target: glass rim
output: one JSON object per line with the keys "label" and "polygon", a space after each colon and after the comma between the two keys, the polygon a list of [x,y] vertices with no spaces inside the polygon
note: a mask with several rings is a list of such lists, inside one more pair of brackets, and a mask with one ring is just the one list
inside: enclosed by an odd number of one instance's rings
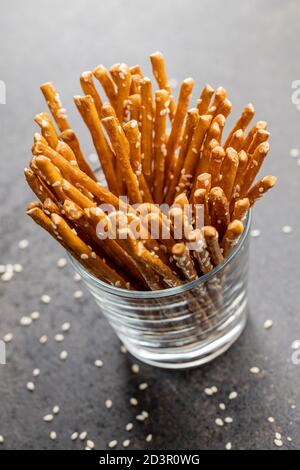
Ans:
{"label": "glass rim", "polygon": [[208,273],[193,280],[176,287],[170,287],[165,289],[152,291],[145,291],[129,290],[113,286],[97,278],[83,267],[68,251],[67,254],[75,270],[85,277],[91,281],[104,291],[110,294],[119,296],[119,297],[147,299],[154,299],[171,296],[183,293],[201,285],[225,268],[230,262],[240,251],[249,233],[251,223],[252,213],[251,209],[249,209],[246,217],[244,226],[245,228],[238,242],[230,253],[225,259],[224,261],[215,267]]}

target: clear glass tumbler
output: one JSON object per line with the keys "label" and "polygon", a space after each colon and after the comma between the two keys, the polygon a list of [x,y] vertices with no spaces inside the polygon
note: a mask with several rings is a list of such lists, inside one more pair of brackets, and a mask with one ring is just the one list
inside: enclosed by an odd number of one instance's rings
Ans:
{"label": "clear glass tumbler", "polygon": [[94,297],[102,312],[130,353],[142,362],[155,366],[172,369],[188,368],[207,363],[228,349],[239,336],[245,327],[248,309],[247,293],[250,211],[244,223],[245,229],[238,243],[224,262],[202,277],[178,287],[157,291],[129,291],[111,286],[97,279],[88,272],[72,257],[72,263]]}

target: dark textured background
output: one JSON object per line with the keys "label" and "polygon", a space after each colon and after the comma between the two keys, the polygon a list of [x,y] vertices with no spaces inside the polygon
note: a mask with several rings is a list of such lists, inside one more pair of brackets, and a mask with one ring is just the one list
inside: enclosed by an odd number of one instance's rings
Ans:
{"label": "dark textured background", "polygon": [[[291,81],[300,79],[299,56],[300,11],[298,0],[230,1],[203,0],[101,1],[2,1],[0,20],[0,77],[7,84],[7,105],[0,105],[0,264],[20,262],[25,269],[8,283],[0,282],[0,337],[11,331],[15,337],[7,347],[7,365],[0,367],[0,433],[6,437],[2,449],[70,449],[83,447],[82,442],[72,443],[69,436],[73,430],[86,430],[98,449],[106,448],[107,442],[114,438],[121,442],[130,434],[132,448],[179,449],[222,449],[229,440],[236,449],[274,449],[274,431],[282,433],[285,448],[300,448],[299,392],[300,382],[300,367],[291,364],[291,342],[300,338],[299,315],[300,304],[299,253],[299,187],[300,169],[296,160],[289,157],[289,148],[300,147],[300,113],[291,102]],[[168,372],[142,366],[138,376],[131,373],[132,358],[120,353],[120,343],[85,290],[82,300],[73,300],[73,292],[81,287],[73,279],[71,266],[59,271],[55,263],[64,252],[24,215],[24,206],[33,197],[25,187],[22,172],[29,159],[34,128],[33,116],[46,108],[38,87],[43,81],[52,80],[57,86],[74,127],[79,130],[86,152],[91,152],[87,131],[83,127],[72,103],[72,96],[80,91],[79,76],[82,71],[103,63],[108,66],[115,62],[139,63],[150,74],[148,55],[159,48],[167,58],[169,76],[179,81],[187,76],[195,77],[194,99],[206,82],[226,87],[234,106],[233,119],[237,117],[243,106],[250,101],[255,105],[258,119],[267,119],[272,135],[272,149],[263,172],[279,176],[278,188],[256,207],[253,228],[261,230],[261,237],[252,239],[250,285],[251,316],[245,333],[227,353],[207,366],[183,372]],[[41,318],[29,327],[19,327],[19,318],[35,310],[40,310]],[[55,343],[54,337],[65,320],[73,325],[63,344]],[[26,390],[34,366],[41,369],[34,394]],[[57,404],[62,409],[52,424],[44,423],[41,418]],[[233,423],[219,429],[214,423],[216,416],[233,416]],[[151,413],[146,423],[137,423],[134,416],[143,408]],[[213,397],[206,397],[202,389],[216,384],[220,392]],[[18,240],[29,238],[30,247],[23,251],[18,248]],[[39,298],[44,293],[51,295],[53,301],[48,305],[41,304]],[[275,326],[267,332],[263,327],[264,320],[272,318]],[[230,403],[226,397],[231,390],[238,390],[238,398]],[[59,361],[59,353],[64,348],[70,353],[66,362]],[[137,392],[137,385],[144,381],[149,382],[149,390]],[[48,343],[42,347],[37,339],[43,334],[49,335]],[[139,398],[139,406],[135,408],[128,404],[131,396]],[[98,369],[92,364],[97,357],[104,361],[103,369]],[[124,429],[127,422],[132,420],[136,425],[129,434]],[[248,371],[251,366],[259,366],[262,372],[255,376]],[[103,404],[107,398],[113,399],[113,409],[107,410]],[[287,235],[282,232],[283,225],[293,226],[293,232]],[[218,410],[218,402],[229,404],[225,413]],[[57,441],[49,440],[50,429],[57,431]],[[147,444],[144,437],[149,433],[153,433],[153,443]],[[274,416],[275,424],[267,422],[267,416]]]}

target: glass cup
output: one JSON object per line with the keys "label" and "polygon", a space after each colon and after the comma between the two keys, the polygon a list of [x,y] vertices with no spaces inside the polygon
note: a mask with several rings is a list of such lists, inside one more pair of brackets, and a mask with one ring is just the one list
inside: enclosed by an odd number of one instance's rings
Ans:
{"label": "glass cup", "polygon": [[83,268],[81,264],[71,257],[72,263],[94,297],[101,310],[128,351],[139,360],[151,365],[165,368],[174,369],[193,367],[209,362],[227,350],[241,334],[245,326],[248,311],[247,288],[249,244],[249,232],[251,212],[244,221],[245,229],[238,243],[223,262],[206,275],[178,287],[157,291],[130,291],[111,286],[96,278]]}

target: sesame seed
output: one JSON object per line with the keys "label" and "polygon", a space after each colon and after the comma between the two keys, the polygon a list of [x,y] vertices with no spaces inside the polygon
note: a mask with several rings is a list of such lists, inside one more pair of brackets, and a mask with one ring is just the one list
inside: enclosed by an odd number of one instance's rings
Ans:
{"label": "sesame seed", "polygon": [[134,363],[133,365],[132,363],[131,369],[133,373],[138,374],[140,370],[140,368],[138,364]]}
{"label": "sesame seed", "polygon": [[217,418],[216,417],[215,422],[216,425],[221,427],[224,426],[224,422],[221,418]]}
{"label": "sesame seed", "polygon": [[105,405],[107,409],[113,408],[112,407],[113,403],[111,399],[108,399],[105,401]]}
{"label": "sesame seed", "polygon": [[71,434],[70,439],[73,441],[77,439],[78,437],[78,432],[75,432]]}
{"label": "sesame seed", "polygon": [[129,447],[130,443],[130,441],[131,440],[127,439],[125,440],[124,440],[122,444],[124,448],[125,448]]}
{"label": "sesame seed", "polygon": [[68,332],[70,330],[71,326],[72,325],[68,322],[66,322],[62,324],[61,328],[63,332]]}
{"label": "sesame seed", "polygon": [[84,450],[92,450],[90,447],[86,446]]}
{"label": "sesame seed", "polygon": [[216,386],[212,386],[211,389],[214,394],[218,392],[218,388]]}
{"label": "sesame seed", "polygon": [[296,340],[291,344],[291,348],[294,350],[296,350],[300,349],[300,340]]}
{"label": "sesame seed", "polygon": [[225,446],[226,450],[231,450],[232,449],[232,445],[231,442],[228,442],[228,444],[227,442]]}
{"label": "sesame seed", "polygon": [[56,264],[57,264],[57,267],[62,268],[64,268],[66,266],[67,262],[66,258],[62,258],[58,259],[58,260]]}
{"label": "sesame seed", "polygon": [[127,422],[126,428],[125,426],[126,431],[131,431],[133,428],[133,423],[129,422],[128,424]]}
{"label": "sesame seed", "polygon": [[73,278],[74,278],[75,281],[78,282],[82,279],[80,275],[77,273],[75,273]]}
{"label": "sesame seed", "polygon": [[251,237],[255,238],[259,237],[261,233],[260,230],[256,229],[252,229],[250,233]]}
{"label": "sesame seed", "polygon": [[300,154],[299,150],[296,148],[291,148],[289,153],[291,157],[298,157]]}
{"label": "sesame seed", "polygon": [[51,414],[48,414],[44,416],[43,419],[45,422],[52,422],[54,418],[55,417]]}
{"label": "sesame seed", "polygon": [[233,422],[233,418],[228,416],[229,417],[225,417],[224,422],[225,420],[225,423],[229,424]]}
{"label": "sesame seed", "polygon": [[14,264],[13,266],[13,270],[17,273],[19,273],[23,271],[23,268],[21,264]]}
{"label": "sesame seed", "polygon": [[271,416],[267,418],[268,422],[273,423],[275,422],[275,419]]}
{"label": "sesame seed", "polygon": [[275,434],[275,438],[280,440],[281,438],[282,440],[282,437],[280,433],[276,432]]}
{"label": "sesame seed", "polygon": [[27,326],[31,325],[32,321],[32,319],[30,317],[24,316],[20,319],[20,324],[23,326]]}
{"label": "sesame seed", "polygon": [[35,311],[31,313],[30,316],[32,320],[36,320],[40,318],[40,313],[37,311]]}
{"label": "sesame seed", "polygon": [[258,367],[254,366],[250,368],[250,372],[253,374],[257,374],[261,371],[260,370]]}
{"label": "sesame seed", "polygon": [[126,347],[122,344],[120,347],[120,349],[121,353],[126,354],[127,352],[127,351]]}
{"label": "sesame seed", "polygon": [[152,434],[148,434],[145,439],[145,441],[149,443],[150,442],[151,442],[153,437]]}
{"label": "sesame seed", "polygon": [[143,414],[140,414],[136,415],[136,420],[141,421],[145,421],[146,418],[145,417]]}
{"label": "sesame seed", "polygon": [[287,436],[287,441],[292,442],[292,438],[289,436]]}
{"label": "sesame seed", "polygon": [[25,239],[24,239],[20,241],[19,240],[18,247],[21,249],[26,249],[29,245],[29,241]]}
{"label": "sesame seed", "polygon": [[112,440],[108,443],[108,447],[111,448],[111,449],[116,447],[118,443],[118,441],[116,440]]}
{"label": "sesame seed", "polygon": [[132,397],[129,401],[132,406],[137,406],[138,404],[138,400],[136,398]]}
{"label": "sesame seed", "polygon": [[44,344],[46,343],[48,339],[46,335],[42,335],[39,340],[40,344]]}
{"label": "sesame seed", "polygon": [[212,396],[213,394],[213,392],[211,388],[206,388],[205,387],[204,392],[207,396]]}
{"label": "sesame seed", "polygon": [[99,359],[97,359],[94,361],[94,365],[99,368],[101,368],[103,365],[103,361]]}
{"label": "sesame seed", "polygon": [[144,409],[141,413],[141,415],[143,415],[146,420],[149,416],[149,413],[146,411]]}
{"label": "sesame seed", "polygon": [[274,444],[278,447],[282,447],[283,445],[283,443],[281,439],[274,439]]}
{"label": "sesame seed", "polygon": [[226,408],[226,407],[224,403],[220,403],[219,406],[220,409],[224,411]]}
{"label": "sesame seed", "polygon": [[36,368],[34,368],[32,373],[34,377],[38,377],[40,374],[40,369]]}
{"label": "sesame seed", "polygon": [[0,442],[1,444],[4,443],[4,439],[3,435],[0,435]]}
{"label": "sesame seed", "polygon": [[13,338],[13,334],[12,333],[8,333],[4,335],[3,340],[6,344],[7,343],[11,342]]}
{"label": "sesame seed", "polygon": [[56,432],[55,431],[51,431],[49,435],[50,437],[50,439],[55,440],[57,436]]}
{"label": "sesame seed", "polygon": [[60,359],[63,361],[67,359],[68,355],[68,352],[64,350],[62,351],[61,351],[60,355]]}
{"label": "sesame seed", "polygon": [[58,342],[62,342],[64,339],[64,335],[62,334],[56,334],[54,338],[56,342],[57,341]]}
{"label": "sesame seed", "polygon": [[84,254],[81,254],[80,258],[81,256],[81,259],[85,260],[89,258],[89,256],[88,255],[83,253]]}
{"label": "sesame seed", "polygon": [[233,400],[233,399],[237,398],[238,395],[236,391],[232,391],[229,395],[229,397],[228,395],[229,400]]}
{"label": "sesame seed", "polygon": [[264,324],[264,328],[266,329],[270,329],[273,325],[273,321],[269,319],[265,321]]}
{"label": "sesame seed", "polygon": [[33,391],[35,390],[35,386],[33,382],[28,382],[26,386],[26,387],[29,391]]}
{"label": "sesame seed", "polygon": [[7,265],[4,274],[1,275],[1,280],[5,282],[9,282],[13,277],[14,273],[12,265]]}
{"label": "sesame seed", "polygon": [[41,301],[45,304],[49,304],[51,300],[51,297],[49,295],[45,294],[41,296]]}
{"label": "sesame seed", "polygon": [[292,232],[292,230],[293,230],[291,226],[287,225],[283,226],[282,229],[283,233],[287,234]]}
{"label": "sesame seed", "polygon": [[60,410],[60,407],[57,405],[56,404],[53,408],[52,412],[54,413],[52,414],[58,414]]}
{"label": "sesame seed", "polygon": [[93,449],[95,446],[94,442],[91,440],[87,440],[86,443],[87,447],[90,447],[88,448]]}
{"label": "sesame seed", "polygon": [[141,390],[142,391],[147,389],[148,388],[148,384],[145,382],[138,385],[140,386],[138,387],[140,391]]}
{"label": "sesame seed", "polygon": [[80,290],[76,290],[78,291],[75,291],[73,295],[75,299],[79,299],[82,298],[83,294],[84,293]]}
{"label": "sesame seed", "polygon": [[81,440],[85,440],[87,436],[87,432],[85,431],[81,432],[79,435],[79,439]]}

